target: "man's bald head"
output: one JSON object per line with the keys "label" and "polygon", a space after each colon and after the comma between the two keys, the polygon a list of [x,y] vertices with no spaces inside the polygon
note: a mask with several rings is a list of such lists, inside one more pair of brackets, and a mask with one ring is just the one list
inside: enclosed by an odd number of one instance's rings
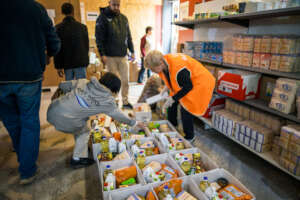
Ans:
{"label": "man's bald head", "polygon": [[119,14],[120,12],[120,1],[122,0],[110,0],[109,5],[110,9],[116,14]]}

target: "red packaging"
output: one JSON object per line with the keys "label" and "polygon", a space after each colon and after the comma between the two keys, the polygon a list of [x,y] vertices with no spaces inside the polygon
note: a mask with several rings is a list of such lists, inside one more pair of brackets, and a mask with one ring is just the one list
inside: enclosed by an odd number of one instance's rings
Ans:
{"label": "red packaging", "polygon": [[212,112],[218,110],[223,109],[225,106],[225,100],[226,98],[224,96],[216,94],[214,94],[210,102],[209,106],[207,110],[203,116],[205,118],[211,118],[212,116]]}
{"label": "red packaging", "polygon": [[259,87],[261,76],[261,74],[254,73],[238,70],[221,70],[218,74],[217,90],[218,92],[219,93],[232,98],[243,101],[244,100],[257,98],[259,94]]}
{"label": "red packaging", "polygon": [[260,64],[260,68],[265,69],[269,69],[271,64],[272,55],[270,54],[261,54]]}

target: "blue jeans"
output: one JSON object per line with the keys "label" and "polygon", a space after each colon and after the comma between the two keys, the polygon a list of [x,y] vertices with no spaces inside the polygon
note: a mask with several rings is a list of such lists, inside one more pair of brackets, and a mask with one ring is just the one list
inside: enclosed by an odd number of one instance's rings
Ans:
{"label": "blue jeans", "polygon": [[28,178],[34,175],[37,169],[36,161],[37,161],[39,151],[40,133],[40,126],[39,113],[41,97],[41,80],[40,82],[21,84],[22,83],[0,84],[0,117],[3,121],[4,125],[8,131],[13,143],[13,146],[17,154],[19,165],[19,171],[21,179]]}
{"label": "blue jeans", "polygon": [[86,77],[86,67],[77,67],[79,68],[70,69],[66,69],[64,70],[65,76],[66,81],[72,80],[85,79]]}
{"label": "blue jeans", "polygon": [[[146,70],[144,66],[144,58],[141,58],[141,69],[138,76],[138,83],[142,83],[143,82],[144,74],[145,70]],[[149,78],[151,75],[151,70],[149,69],[147,69],[147,77]]]}

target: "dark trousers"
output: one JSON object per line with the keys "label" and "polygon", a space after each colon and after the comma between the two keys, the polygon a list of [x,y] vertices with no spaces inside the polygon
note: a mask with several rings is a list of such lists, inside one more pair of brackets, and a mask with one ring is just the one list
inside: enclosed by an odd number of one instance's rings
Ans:
{"label": "dark trousers", "polygon": [[[180,106],[182,122],[183,125],[183,129],[186,136],[185,135],[185,139],[192,139],[194,136],[194,126],[193,122],[194,116],[183,108],[184,107]],[[172,124],[174,126],[178,126],[177,115],[178,102],[176,102],[169,108],[168,109],[168,119]]]}
{"label": "dark trousers", "polygon": [[19,165],[19,170],[21,178],[28,178],[34,175],[37,169],[36,161],[37,161],[39,151],[40,135],[40,126],[39,113],[41,97],[41,81],[37,82],[24,84],[20,83],[0,84],[0,117],[3,121],[3,123],[9,133],[12,140],[13,146],[17,154]]}
{"label": "dark trousers", "polygon": [[[141,70],[139,72],[138,79],[138,83],[142,83],[143,81],[144,74],[145,70],[144,63],[144,58],[141,58]],[[147,77],[149,78],[151,75],[151,70],[149,69],[147,69]]]}

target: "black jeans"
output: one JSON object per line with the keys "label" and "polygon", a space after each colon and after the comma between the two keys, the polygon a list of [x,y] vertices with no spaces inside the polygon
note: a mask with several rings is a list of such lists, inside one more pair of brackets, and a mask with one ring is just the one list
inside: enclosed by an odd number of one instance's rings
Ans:
{"label": "black jeans", "polygon": [[[145,70],[144,63],[144,58],[141,58],[141,69],[138,76],[138,83],[142,83],[143,81],[144,74]],[[147,69],[147,77],[149,78],[151,74],[151,70],[149,69]]]}
{"label": "black jeans", "polygon": [[[194,136],[194,126],[193,122],[194,116],[183,108],[184,107],[180,106],[181,112],[181,116],[182,120],[183,128],[185,135],[185,139],[192,139]],[[168,109],[168,120],[173,124],[171,125],[176,126],[178,125],[177,116],[177,108],[179,103],[177,102],[176,102],[169,108]]]}

